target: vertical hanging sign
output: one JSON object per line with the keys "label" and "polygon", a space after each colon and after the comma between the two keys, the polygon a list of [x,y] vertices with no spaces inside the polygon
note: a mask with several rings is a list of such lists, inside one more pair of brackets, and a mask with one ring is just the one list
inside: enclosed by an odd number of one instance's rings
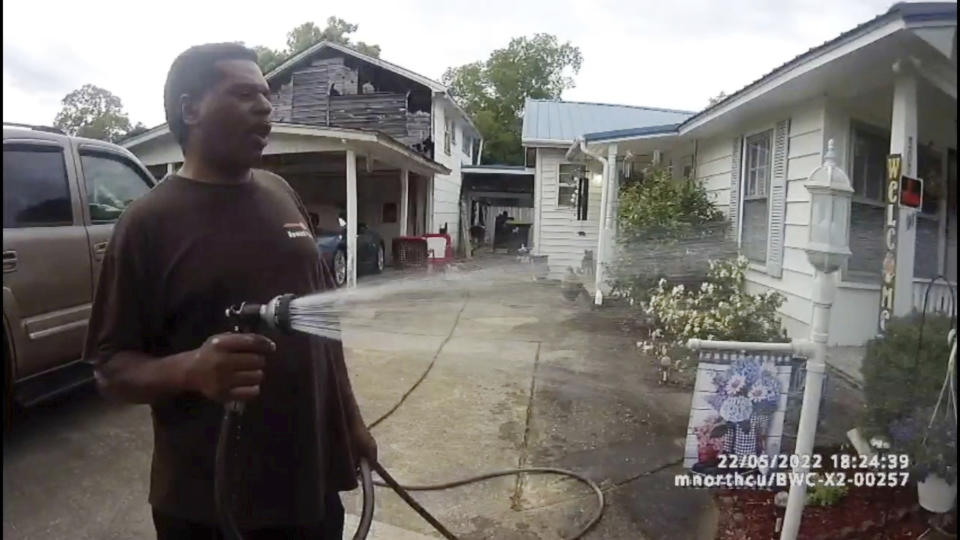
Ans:
{"label": "vertical hanging sign", "polygon": [[885,185],[885,196],[886,202],[883,238],[885,254],[882,265],[882,276],[879,317],[879,330],[882,335],[886,329],[886,322],[893,316],[895,292],[897,244],[897,226],[899,215],[899,206],[901,171],[902,166],[900,154],[890,154],[887,160],[887,173]]}

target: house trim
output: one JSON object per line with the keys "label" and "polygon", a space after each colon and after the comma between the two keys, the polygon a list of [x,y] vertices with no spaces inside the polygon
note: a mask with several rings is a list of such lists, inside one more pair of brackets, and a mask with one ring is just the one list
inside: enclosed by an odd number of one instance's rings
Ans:
{"label": "house trim", "polygon": [[[375,131],[330,127],[321,127],[298,124],[274,123],[270,133],[299,136],[323,137],[333,139],[339,139],[343,142],[362,142],[379,144],[402,155],[406,158],[414,162],[423,169],[438,174],[450,174],[450,169],[436,162],[423,157],[401,143],[382,133]],[[156,128],[122,143],[123,148],[131,150],[135,147],[171,133],[166,123]]]}

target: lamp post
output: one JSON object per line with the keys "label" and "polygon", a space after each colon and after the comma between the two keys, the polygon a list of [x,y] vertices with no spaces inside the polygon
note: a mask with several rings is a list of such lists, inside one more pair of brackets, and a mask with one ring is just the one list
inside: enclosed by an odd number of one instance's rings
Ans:
{"label": "lamp post", "polygon": [[[833,273],[840,269],[851,253],[849,249],[849,229],[852,186],[845,172],[836,165],[834,143],[831,139],[822,165],[809,176],[805,186],[810,194],[810,216],[806,251],[808,259],[815,270],[810,331],[813,353],[807,362],[804,392],[795,449],[799,458],[793,472],[802,474],[793,478],[805,478],[809,463],[806,457],[812,455],[818,419],[822,387],[826,366],[826,349],[829,330],[830,312],[835,295],[835,282]],[[806,497],[806,485],[803,481],[791,484],[780,540],[793,540],[797,538]]]}

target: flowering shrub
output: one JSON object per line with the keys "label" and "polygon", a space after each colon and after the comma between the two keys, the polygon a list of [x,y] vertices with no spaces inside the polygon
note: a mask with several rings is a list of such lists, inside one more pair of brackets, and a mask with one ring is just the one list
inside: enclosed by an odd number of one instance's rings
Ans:
{"label": "flowering shrub", "polygon": [[888,321],[885,334],[869,342],[866,347],[861,370],[864,377],[865,408],[861,426],[866,436],[883,443],[878,450],[910,455],[912,467],[911,479],[922,480],[931,472],[951,481],[957,479],[957,429],[948,400],[941,403],[937,415],[933,414],[944,383],[951,348],[946,337],[953,324],[949,316],[928,313],[924,318],[917,313]]}
{"label": "flowering shrub", "polygon": [[692,338],[723,340],[770,342],[786,340],[785,330],[781,326],[777,311],[785,299],[781,294],[774,292],[751,295],[746,292],[746,278],[747,260],[741,257],[733,261],[711,261],[705,282],[698,289],[688,290],[682,284],[670,286],[666,279],[662,279],[652,292],[648,306],[649,311],[654,317],[657,328],[652,338],[665,340],[680,345]]}

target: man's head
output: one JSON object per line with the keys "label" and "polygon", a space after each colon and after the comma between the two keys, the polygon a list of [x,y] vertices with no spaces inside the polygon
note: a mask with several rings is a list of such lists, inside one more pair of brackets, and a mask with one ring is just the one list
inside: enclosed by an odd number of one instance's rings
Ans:
{"label": "man's head", "polygon": [[270,90],[256,62],[256,54],[242,45],[230,43],[198,45],[185,51],[174,61],[169,71],[164,90],[164,104],[168,125],[184,152],[227,168],[250,168],[259,162],[270,128],[271,105],[269,100]]}

